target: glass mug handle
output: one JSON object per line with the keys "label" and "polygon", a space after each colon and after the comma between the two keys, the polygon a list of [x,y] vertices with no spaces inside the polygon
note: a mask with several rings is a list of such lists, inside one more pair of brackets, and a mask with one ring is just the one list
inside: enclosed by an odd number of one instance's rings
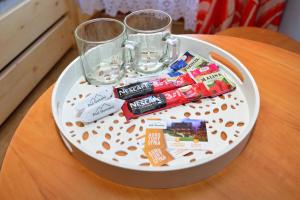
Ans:
{"label": "glass mug handle", "polygon": [[175,37],[170,34],[166,34],[163,38],[163,41],[165,41],[167,45],[166,52],[166,56],[165,58],[168,63],[170,63],[177,59],[179,55],[179,47],[180,43],[178,38]]}
{"label": "glass mug handle", "polygon": [[126,69],[136,67],[140,57],[140,47],[139,43],[133,41],[128,40],[124,41],[124,42],[122,46],[123,48],[123,59],[125,66]]}

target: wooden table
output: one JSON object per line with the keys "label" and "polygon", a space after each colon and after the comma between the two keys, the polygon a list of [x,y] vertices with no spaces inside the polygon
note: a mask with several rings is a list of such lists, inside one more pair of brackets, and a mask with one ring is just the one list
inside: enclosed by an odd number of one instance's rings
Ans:
{"label": "wooden table", "polygon": [[108,199],[251,199],[300,199],[300,173],[299,169],[300,163],[300,108],[298,104],[300,99],[300,56],[288,51],[261,43],[247,40],[223,36],[212,36],[194,35],[194,36],[218,45],[236,56],[247,66],[257,82],[261,97],[261,110],[252,136],[248,145],[241,155],[223,170],[217,174],[203,181],[189,186],[172,189],[158,189],[154,190],[138,189],[119,185],[103,179],[87,169],[69,154],[58,134],[51,114],[50,101],[52,87],[47,91],[32,107],[18,128],[5,157],[0,176],[0,199]]}
{"label": "wooden table", "polygon": [[261,42],[273,45],[293,52],[300,54],[300,43],[289,37],[288,36],[278,32],[272,31],[268,29],[255,27],[232,27],[216,33],[218,35],[229,36],[247,39]]}

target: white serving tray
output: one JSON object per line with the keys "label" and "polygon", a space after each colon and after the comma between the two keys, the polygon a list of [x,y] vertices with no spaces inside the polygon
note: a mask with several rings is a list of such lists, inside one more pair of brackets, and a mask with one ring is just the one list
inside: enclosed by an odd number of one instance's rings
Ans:
{"label": "white serving tray", "polygon": [[[259,93],[255,81],[245,66],[231,54],[207,42],[185,36],[175,36],[180,39],[181,53],[189,50],[218,63],[221,69],[227,73],[229,77],[237,86],[236,90],[220,97],[204,99],[196,103],[191,103],[155,113],[126,122],[125,117],[119,112],[89,124],[78,123],[79,119],[75,117],[74,105],[96,87],[85,82],[81,65],[79,58],[75,59],[61,74],[54,88],[52,96],[52,110],[55,121],[60,131],[60,135],[69,151],[85,165],[103,177],[119,183],[138,187],[157,188],[169,188],[189,184],[200,180],[214,174],[223,168],[241,152],[247,142],[258,115],[260,102]],[[142,149],[137,143],[136,138],[142,135],[144,130],[143,123],[145,118],[181,118],[204,119],[208,121],[207,127],[208,133],[208,148],[202,151],[194,151],[161,167],[155,167],[151,166]],[[243,82],[230,69],[210,57],[210,52],[215,52],[230,61],[242,75]],[[126,76],[133,77],[138,76],[133,73]],[[121,82],[127,79],[125,77]]]}

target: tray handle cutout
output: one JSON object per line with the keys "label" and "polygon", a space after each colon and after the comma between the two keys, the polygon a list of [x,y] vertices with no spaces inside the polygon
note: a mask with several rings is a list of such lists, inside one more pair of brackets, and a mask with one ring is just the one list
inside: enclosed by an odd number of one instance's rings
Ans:
{"label": "tray handle cutout", "polygon": [[218,62],[222,64],[228,68],[238,77],[241,82],[244,82],[244,78],[242,74],[234,64],[224,57],[217,53],[212,51],[212,52],[209,53],[211,59],[214,61]]}

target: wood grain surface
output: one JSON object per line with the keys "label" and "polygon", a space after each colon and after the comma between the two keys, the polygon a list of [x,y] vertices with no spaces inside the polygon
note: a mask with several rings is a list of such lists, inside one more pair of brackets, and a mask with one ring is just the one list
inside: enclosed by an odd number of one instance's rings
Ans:
{"label": "wood grain surface", "polygon": [[44,32],[68,11],[68,8],[64,0],[50,0],[46,1],[40,0],[27,0],[25,1],[21,1],[18,5],[4,13],[4,14],[0,16],[0,28],[1,32],[0,37],[0,45],[3,49],[0,55],[0,70],[6,65],[12,60],[27,47],[38,37]]}
{"label": "wood grain surface", "polygon": [[50,29],[26,50],[0,73],[0,111],[0,126],[5,120],[23,100],[60,58],[73,44],[73,37],[71,33],[71,19],[66,16],[62,18]]}
{"label": "wood grain surface", "polygon": [[232,27],[216,33],[218,35],[230,36],[235,37],[247,39],[261,42],[273,45],[293,52],[300,54],[300,43],[289,37],[288,36],[278,32],[272,31],[268,29],[255,27]]}
{"label": "wood grain surface", "polygon": [[260,113],[252,135],[248,144],[239,157],[232,162],[223,170],[211,177],[198,183],[183,187],[171,189],[157,189],[153,190],[133,188],[116,184],[99,177],[87,169],[71,156],[63,144],[57,132],[56,127],[51,115],[50,100],[52,88],[47,91],[34,105],[27,114],[20,125],[8,149],[0,174],[0,199],[173,199],[273,199],[300,199],[300,175],[299,171],[300,161],[300,108],[298,104],[300,97],[300,55],[273,46],[247,40],[223,36],[213,36],[193,35],[199,38],[215,44],[223,48],[233,54],[245,64],[256,80],[261,96],[261,104]]}

